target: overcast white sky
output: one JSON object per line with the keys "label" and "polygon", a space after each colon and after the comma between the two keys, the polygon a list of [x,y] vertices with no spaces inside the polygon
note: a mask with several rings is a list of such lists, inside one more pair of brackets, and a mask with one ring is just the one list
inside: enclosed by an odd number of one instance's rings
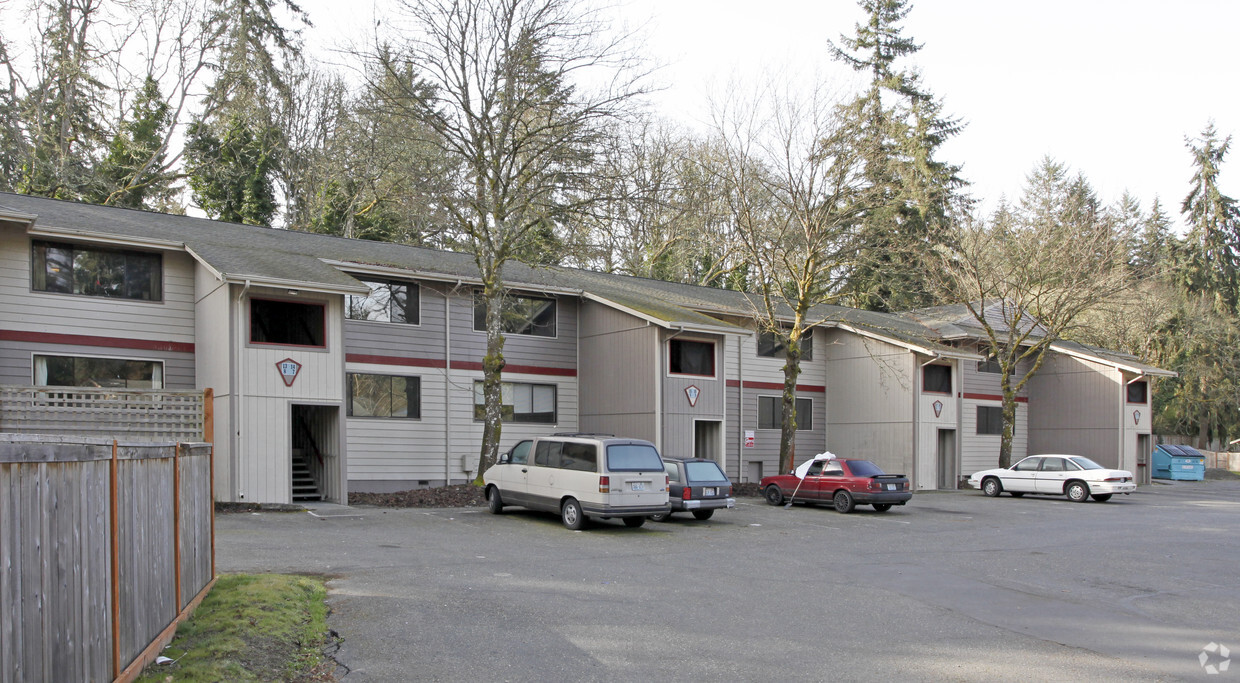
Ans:
{"label": "overcast white sky", "polygon": [[[945,102],[945,112],[963,119],[968,127],[941,152],[945,160],[962,164],[973,194],[990,209],[1001,195],[1017,198],[1026,175],[1045,154],[1086,175],[1105,202],[1115,201],[1126,188],[1147,208],[1156,195],[1176,218],[1192,172],[1184,137],[1196,137],[1211,119],[1223,135],[1240,133],[1240,42],[1233,33],[1240,27],[1240,1],[1227,0],[1042,0],[1037,3],[996,0],[915,0],[903,32],[924,46],[910,62],[922,72],[924,84]],[[853,32],[862,12],[853,0],[623,0],[622,20],[643,28],[650,57],[661,64],[656,107],[667,117],[689,123],[709,120],[708,97],[734,79],[758,79],[771,72],[792,71],[846,85],[854,76],[828,56],[827,41]],[[306,37],[313,44],[327,46],[368,26],[371,12],[366,5],[320,0],[300,2],[316,25]],[[1224,192],[1234,197],[1240,194],[1240,138],[1221,174]]]}

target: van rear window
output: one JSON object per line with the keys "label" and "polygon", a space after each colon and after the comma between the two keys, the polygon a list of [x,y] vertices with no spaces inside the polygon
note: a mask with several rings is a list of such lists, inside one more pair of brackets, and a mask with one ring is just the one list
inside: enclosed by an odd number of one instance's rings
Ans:
{"label": "van rear window", "polygon": [[626,444],[624,445],[608,445],[607,450],[607,466],[610,471],[661,471],[665,469],[657,451],[653,446],[638,444]]}

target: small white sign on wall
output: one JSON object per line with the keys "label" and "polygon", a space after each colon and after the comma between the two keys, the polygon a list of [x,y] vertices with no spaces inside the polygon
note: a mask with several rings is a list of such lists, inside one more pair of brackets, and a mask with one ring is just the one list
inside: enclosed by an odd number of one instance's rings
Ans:
{"label": "small white sign on wall", "polygon": [[287,358],[276,363],[277,368],[286,386],[291,388],[302,366],[303,365],[289,358]]}
{"label": "small white sign on wall", "polygon": [[755,432],[752,430],[744,430],[744,448],[755,448]]}
{"label": "small white sign on wall", "polygon": [[685,389],[685,392],[690,406],[695,407],[700,394],[700,389],[693,384]]}

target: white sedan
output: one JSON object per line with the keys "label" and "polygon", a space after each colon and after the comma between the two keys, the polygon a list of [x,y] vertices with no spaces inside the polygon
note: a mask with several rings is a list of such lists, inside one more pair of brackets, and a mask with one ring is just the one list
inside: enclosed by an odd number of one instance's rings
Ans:
{"label": "white sedan", "polygon": [[1037,455],[1024,458],[1008,468],[1000,468],[976,472],[969,477],[969,484],[975,488],[980,488],[987,496],[994,497],[1005,491],[1017,498],[1027,493],[1058,495],[1065,495],[1073,502],[1083,502],[1090,497],[1099,502],[1107,501],[1116,493],[1131,494],[1136,488],[1132,473],[1127,471],[1107,469],[1086,457],[1070,455]]}

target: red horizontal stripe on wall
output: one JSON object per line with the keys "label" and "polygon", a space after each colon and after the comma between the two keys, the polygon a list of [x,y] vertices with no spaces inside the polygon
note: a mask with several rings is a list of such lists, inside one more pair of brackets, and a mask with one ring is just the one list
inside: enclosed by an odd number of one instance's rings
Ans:
{"label": "red horizontal stripe on wall", "polygon": [[417,367],[445,368],[445,361],[441,359],[426,359],[360,354],[346,354],[346,361],[356,363],[375,364]]}
{"label": "red horizontal stripe on wall", "polygon": [[0,330],[0,341],[7,341],[112,348],[136,350],[195,353],[195,345],[191,343],[83,335]]}
{"label": "red horizontal stripe on wall", "polygon": [[[1002,401],[1003,399],[1002,395],[979,394],[969,393],[963,393],[962,396],[965,399],[996,401]],[[1017,403],[1028,403],[1028,398],[1026,397],[1017,397]]]}
{"label": "red horizontal stripe on wall", "polygon": [[[775,390],[782,391],[784,385],[781,383],[746,381],[743,387],[748,389]],[[824,385],[808,385],[798,384],[796,388],[798,392],[817,393],[825,393],[826,389]],[[735,388],[740,386],[740,380],[728,380],[726,384],[728,388]]]}
{"label": "red horizontal stripe on wall", "polygon": [[[504,368],[504,372],[527,374],[576,377],[578,373],[575,368],[559,368],[540,366],[506,364]],[[452,361],[451,369],[471,370],[482,371],[484,366],[481,362],[467,361]]]}

